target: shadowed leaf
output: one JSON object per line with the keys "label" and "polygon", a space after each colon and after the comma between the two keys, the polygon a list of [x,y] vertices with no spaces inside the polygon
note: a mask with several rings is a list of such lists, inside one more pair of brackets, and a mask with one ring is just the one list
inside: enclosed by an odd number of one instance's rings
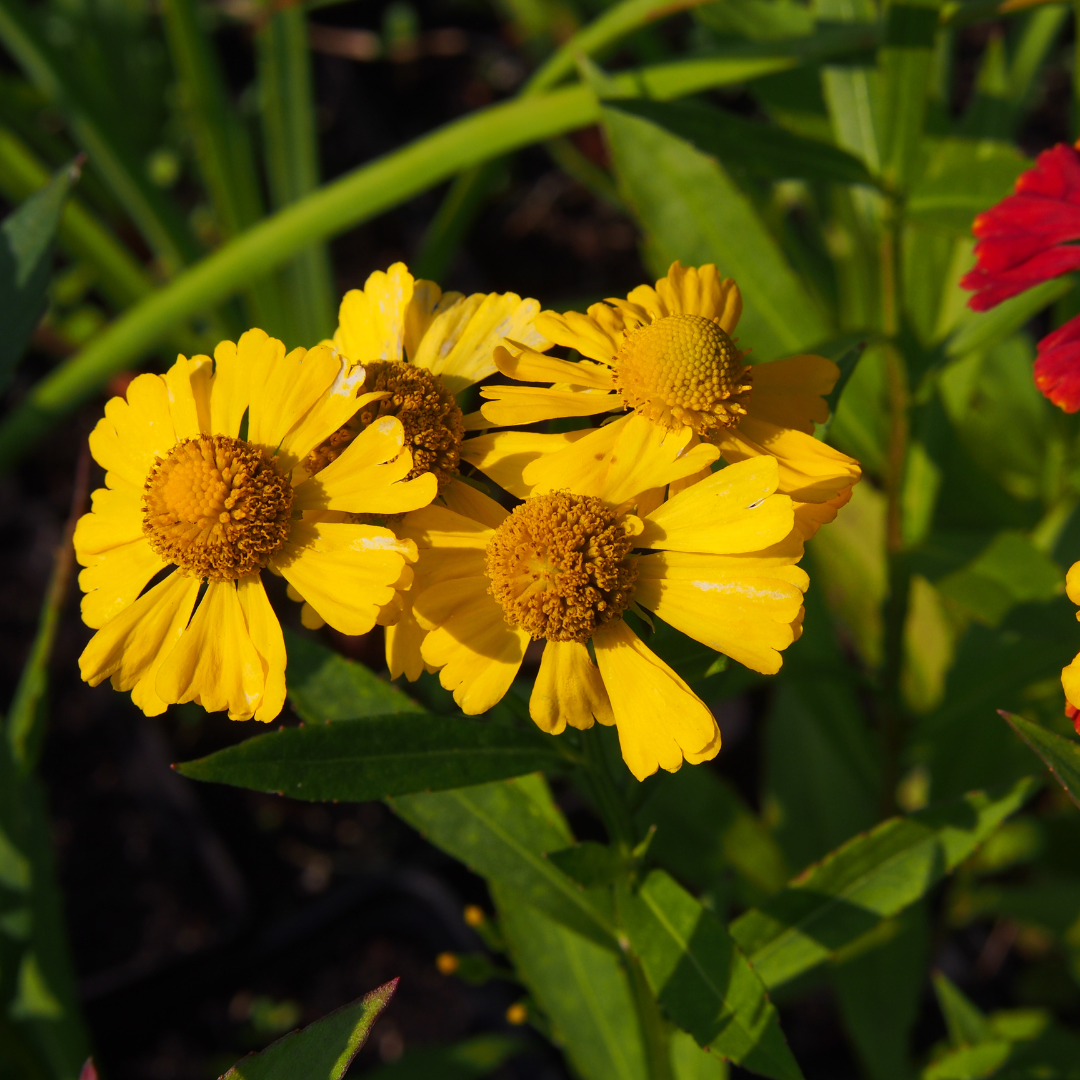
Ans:
{"label": "shadowed leaf", "polygon": [[1000,714],[1016,732],[1043,761],[1074,802],[1080,805],[1080,744],[1049,731],[1017,715],[1001,711]]}

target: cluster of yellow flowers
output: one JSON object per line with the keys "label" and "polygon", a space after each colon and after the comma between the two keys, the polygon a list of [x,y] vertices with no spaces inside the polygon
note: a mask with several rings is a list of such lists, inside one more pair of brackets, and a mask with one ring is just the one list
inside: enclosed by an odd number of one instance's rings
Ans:
{"label": "cluster of yellow flowers", "polygon": [[[258,329],[218,346],[213,357],[179,358],[166,375],[138,375],[123,398],[112,398],[91,437],[91,451],[107,475],[75,535],[85,622],[97,631],[81,656],[82,676],[95,685],[108,678],[150,716],[189,700],[237,719],[272,720],[285,703],[284,637],[261,578],[263,569],[283,578],[307,625],[357,635],[385,625],[387,666],[394,677],[436,670],[465,713],[483,714],[507,694],[532,642],[544,642],[529,711],[544,732],[615,723],[625,761],[638,779],[715,756],[721,736],[710,710],[631,627],[627,613],[650,625],[653,616],[758,672],[775,673],[784,650],[800,634],[807,574],[798,566],[805,541],[843,505],[860,476],[859,464],[813,437],[839,370],[827,358],[805,355],[751,367],[733,337],[741,308],[740,291],[713,268],[675,265],[656,285],[561,316],[515,294],[448,294],[397,264],[345,295],[334,340],[290,351]],[[480,412],[462,414],[462,392],[498,371],[512,381],[483,387]],[[525,429],[556,420],[561,434]],[[577,359],[553,356],[555,345],[577,352]]]}

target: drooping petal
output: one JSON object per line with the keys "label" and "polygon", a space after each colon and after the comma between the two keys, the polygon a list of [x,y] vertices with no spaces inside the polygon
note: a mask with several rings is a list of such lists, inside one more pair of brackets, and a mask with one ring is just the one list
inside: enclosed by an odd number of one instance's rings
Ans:
{"label": "drooping petal", "polygon": [[485,387],[480,392],[486,403],[481,408],[481,413],[491,424],[505,427],[522,426],[552,419],[575,416],[593,416],[623,408],[622,396],[617,393],[610,394],[580,390],[566,390],[500,385]]}
{"label": "drooping petal", "polygon": [[1076,316],[1042,339],[1037,345],[1037,356],[1034,367],[1034,379],[1037,387],[1049,400],[1067,413],[1080,411],[1080,316]]}
{"label": "drooping petal", "polygon": [[730,466],[670,498],[645,519],[643,532],[636,543],[641,547],[722,554],[756,551],[778,542],[790,533],[794,525],[794,516],[790,497],[774,494],[778,477],[775,461],[764,456]]}
{"label": "drooping petal", "polygon": [[[109,472],[140,491],[157,458],[166,456],[177,441],[169,404],[169,394],[164,380],[159,375],[143,374],[133,379],[126,390],[126,398],[114,397],[107,402],[103,419],[98,422],[89,438],[90,450],[95,460]],[[107,478],[108,487],[116,487]]]}
{"label": "drooping petal", "polygon": [[755,568],[753,558],[745,558],[745,564],[734,568],[721,556],[676,552],[664,552],[637,558],[638,575],[634,600],[683,633],[759,672],[774,675],[783,663],[779,653],[794,641],[792,625],[799,613],[809,578],[798,566]]}
{"label": "drooping petal", "polygon": [[779,470],[779,491],[800,502],[824,502],[834,498],[859,480],[862,471],[855,460],[801,431],[787,429],[747,415],[736,428],[727,429],[717,440],[721,455],[731,464],[756,455],[771,455],[776,459]]}
{"label": "drooping petal", "polygon": [[403,675],[411,682],[416,681],[426,668],[421,653],[421,647],[427,632],[420,626],[415,617],[407,594],[401,594],[405,604],[401,615],[397,621],[385,628],[385,657],[391,679],[396,679]]}
{"label": "drooping petal", "polygon": [[80,657],[80,670],[84,680],[95,686],[110,676],[115,689],[130,690],[173,647],[187,623],[199,591],[200,583],[196,578],[175,572],[121,611],[93,636]]}
{"label": "drooping petal", "polygon": [[248,632],[261,661],[264,685],[261,698],[253,715],[254,720],[269,722],[278,716],[284,704],[286,693],[285,675],[287,659],[285,643],[279,621],[271,606],[259,574],[251,574],[237,581],[237,594]]}
{"label": "drooping petal", "polygon": [[470,518],[492,529],[497,528],[508,514],[507,510],[470,483],[466,482],[459,477],[455,477],[443,491],[441,499],[448,509],[467,518]]}
{"label": "drooping petal", "polygon": [[86,594],[81,601],[81,612],[84,623],[91,628],[100,629],[121,611],[136,600],[149,581],[167,566],[145,538],[141,538],[113,548],[99,554],[84,556],[86,568],[79,574],[79,587]]}
{"label": "drooping petal", "polygon": [[408,451],[403,451],[404,429],[396,417],[384,416],[365,428],[334,461],[295,488],[293,510],[338,510],[356,513],[396,514],[417,509],[430,503],[437,493],[437,477],[432,473],[426,473],[409,481],[403,479],[412,470],[412,457]]}
{"label": "drooping petal", "polygon": [[[613,310],[605,305],[593,305],[587,314],[571,311],[561,314],[551,311],[543,311],[536,319],[537,330],[556,344],[575,349],[583,355],[609,367],[618,351],[622,320],[615,316],[617,323],[612,321]],[[599,316],[601,311],[609,317],[599,318],[594,316],[594,308]]]}
{"label": "drooping petal", "polygon": [[405,561],[416,560],[416,547],[411,541],[398,539],[389,529],[369,526],[299,521],[294,523],[289,539],[273,557],[271,563],[326,622],[342,633],[356,635],[368,632],[375,624],[379,610],[390,602]]}
{"label": "drooping petal", "polygon": [[262,662],[250,636],[234,582],[211,582],[190,623],[158,671],[155,689],[161,699],[171,703],[196,702],[208,711],[228,710],[230,719],[251,719],[262,696],[265,683]]}
{"label": "drooping petal", "polygon": [[[488,582],[486,576],[468,579],[456,579],[443,583],[438,590],[423,590],[414,602],[421,625],[427,621],[422,616],[437,614],[431,603],[438,601],[439,622],[425,637],[421,651],[425,662],[438,669],[442,686],[453,693],[458,706],[467,714],[476,715],[491,709],[507,692],[519,671],[530,636],[505,622],[502,609],[487,592]],[[442,618],[448,597],[453,600],[449,614]]]}
{"label": "drooping petal", "polygon": [[585,645],[574,641],[547,641],[529,703],[531,717],[542,730],[551,734],[560,734],[568,725],[581,729],[592,727],[594,719],[609,726],[615,722],[608,694],[598,668],[592,663]]}
{"label": "drooping petal", "polygon": [[171,414],[177,440],[189,439],[210,431],[210,391],[213,368],[212,360],[207,356],[199,355],[189,359],[180,355],[163,378],[166,384]]}
{"label": "drooping petal", "polygon": [[[523,498],[532,493],[532,487],[526,480],[524,475],[530,464],[538,461],[541,457],[552,456],[582,440],[593,436],[595,432],[586,429],[562,434],[548,434],[528,432],[496,432],[464,440],[461,449],[461,459],[477,468],[495,483],[517,497]],[[603,439],[609,439],[608,429],[614,425],[598,429]],[[564,479],[564,486],[570,482]]]}
{"label": "drooping petal", "polygon": [[404,264],[399,262],[392,265],[386,272],[376,271],[369,276],[362,290],[351,290],[345,294],[339,309],[339,325],[334,337],[335,346],[354,364],[380,360],[401,360],[405,330],[405,314],[413,295],[414,279]]}
{"label": "drooping petal", "polygon": [[550,342],[534,327],[540,306],[534,299],[524,299],[513,293],[501,294],[474,294],[443,311],[434,318],[412,359],[413,363],[436,374],[454,394],[495,372],[494,351],[507,338],[522,342],[527,347],[542,349],[550,347]]}
{"label": "drooping petal", "polygon": [[599,669],[609,696],[618,731],[622,753],[629,769],[638,780],[643,780],[661,768],[673,772],[680,768],[684,759],[696,763],[714,757],[720,746],[719,730],[710,711],[675,672],[641,642],[622,619],[614,619],[601,628],[593,637]]}
{"label": "drooping petal", "polygon": [[613,390],[615,385],[610,367],[583,360],[572,362],[550,356],[512,340],[508,347],[500,346],[495,349],[493,358],[496,366],[501,373],[522,382],[559,383],[607,391]]}
{"label": "drooping petal", "polygon": [[852,498],[853,488],[848,487],[832,498],[820,503],[806,502],[793,502],[795,529],[804,542],[811,539],[821,527],[834,521],[838,513]]}
{"label": "drooping petal", "polygon": [[839,369],[833,361],[814,355],[801,355],[757,365],[752,368],[753,389],[747,404],[748,414],[781,427],[796,429],[810,435],[814,434],[814,423],[822,424],[828,420],[829,410],[825,398],[832,390],[839,376]]}
{"label": "drooping petal", "polygon": [[119,546],[129,544],[143,536],[143,519],[144,511],[141,494],[126,485],[117,489],[99,488],[92,493],[92,511],[79,518],[74,535],[74,547],[78,561],[87,566],[89,557]]}

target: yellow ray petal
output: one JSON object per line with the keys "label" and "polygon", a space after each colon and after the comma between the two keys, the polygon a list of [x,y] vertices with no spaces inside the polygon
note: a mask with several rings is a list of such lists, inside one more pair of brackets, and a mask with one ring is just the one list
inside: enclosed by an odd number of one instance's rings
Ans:
{"label": "yellow ray petal", "polygon": [[515,341],[510,341],[511,348],[500,346],[494,350],[494,363],[501,373],[522,382],[559,383],[608,391],[615,389],[610,367],[586,361],[571,362],[546,355]]}
{"label": "yellow ray petal", "polygon": [[781,427],[797,429],[809,435],[814,435],[814,423],[826,423],[830,412],[824,398],[831,392],[839,376],[839,369],[831,360],[815,355],[799,355],[789,358],[756,365],[752,369],[753,389],[747,404],[747,414]]}
{"label": "yellow ray petal", "polygon": [[343,299],[339,311],[339,326],[333,339],[337,347],[353,363],[377,360],[401,360],[405,328],[405,313],[413,296],[414,280],[404,264],[399,262],[392,265],[387,272],[377,271],[369,276],[362,290],[349,290]]}
{"label": "yellow ray petal", "polygon": [[435,549],[439,551],[462,549],[484,552],[492,534],[494,527],[484,522],[439,505],[431,505],[407,515],[401,523],[400,535],[412,538],[420,549]]}
{"label": "yellow ray petal", "polygon": [[518,672],[530,639],[528,635],[506,624],[501,607],[486,592],[487,578],[449,581],[438,591],[452,592],[458,601],[448,618],[424,637],[421,651],[425,662],[440,669],[440,681],[444,688],[452,691],[456,702],[465,713],[475,716],[492,708],[506,693]]}
{"label": "yellow ray petal", "polygon": [[261,383],[252,386],[247,439],[273,454],[281,447],[279,466],[286,471],[299,460],[285,440],[287,434],[300,423],[308,411],[323,398],[341,371],[341,363],[331,349],[319,345],[309,351],[299,347],[286,354],[279,342],[280,347],[274,350]]}
{"label": "yellow ray petal", "polygon": [[513,293],[501,294],[477,294],[467,297],[436,316],[420,344],[412,362],[439,375],[452,392],[456,393],[496,371],[492,352],[508,337],[526,346],[541,349],[550,347],[550,342],[537,331],[534,324],[540,305],[533,299],[523,299]]}
{"label": "yellow ray petal", "polygon": [[143,517],[144,511],[141,494],[127,487],[117,489],[101,488],[94,490],[92,497],[92,511],[79,518],[74,535],[74,547],[78,561],[86,566],[88,557],[121,545],[128,544],[143,536]]}
{"label": "yellow ray petal", "polygon": [[251,329],[241,336],[239,342],[221,341],[214,350],[215,367],[210,389],[210,433],[238,437],[243,417],[249,406],[251,388],[259,384],[272,360],[276,347],[285,348],[260,329]]}
{"label": "yellow ray petal", "polygon": [[839,510],[851,500],[853,488],[849,487],[833,498],[820,503],[794,502],[795,528],[804,541],[811,539],[822,526],[835,520]]}
{"label": "yellow ray petal", "polygon": [[155,460],[166,455],[176,442],[166,385],[160,376],[144,373],[131,381],[126,392],[126,398],[114,397],[106,403],[104,419],[99,421],[89,439],[91,453],[96,461],[109,472],[115,474],[134,487],[141,489]]}
{"label": "yellow ray petal", "polygon": [[115,689],[130,690],[155,661],[167,654],[179,637],[191,614],[200,586],[198,579],[175,572],[128,606],[93,636],[80,657],[80,670],[84,680],[95,686],[110,676]]}
{"label": "yellow ray petal", "polygon": [[438,314],[462,300],[464,295],[459,292],[443,292],[437,283],[417,278],[413,285],[413,292],[405,314],[404,340],[403,344],[406,357],[413,362],[425,334]]}
{"label": "yellow ray petal", "polygon": [[437,493],[437,478],[430,472],[408,481],[402,479],[412,470],[412,458],[408,451],[402,451],[404,433],[400,420],[386,415],[364,429],[334,461],[294,489],[293,511],[320,510],[338,510],[356,513],[397,514],[417,509],[430,503]]}
{"label": "yellow ray petal", "polygon": [[716,439],[724,459],[732,463],[760,454],[767,454],[776,458],[779,469],[779,491],[799,502],[824,502],[832,499],[861,478],[861,469],[855,460],[800,431],[782,428],[746,415],[737,427],[728,429]]}
{"label": "yellow ray petal", "polygon": [[497,528],[509,513],[501,505],[469,483],[455,477],[442,493],[441,499],[448,509],[467,518],[471,518],[492,529]]}
{"label": "yellow ray petal", "polygon": [[385,628],[385,657],[391,679],[395,679],[403,675],[411,682],[416,681],[427,667],[424,662],[421,653],[421,648],[426,632],[418,623],[413,613],[407,594],[404,595],[405,605],[401,616],[396,623]]}
{"label": "yellow ray petal", "polygon": [[334,354],[340,367],[329,388],[288,432],[281,443],[280,453],[288,456],[288,460],[302,460],[316,447],[345,424],[368,403],[388,396],[386,392],[358,393],[365,380],[366,372],[362,366],[352,366],[338,354]]}
{"label": "yellow ray petal", "polygon": [[716,556],[665,552],[637,558],[638,574],[634,600],[685,634],[759,672],[774,675],[783,663],[779,653],[794,641],[792,625],[802,607],[802,592],[809,580],[801,568],[768,568],[755,573],[752,559],[746,559],[749,565],[732,569]]}
{"label": "yellow ray petal", "polygon": [[[742,310],[741,294],[732,279],[720,279],[716,266],[709,263],[700,267],[684,267],[677,261],[672,264],[666,277],[657,281],[656,292],[663,314],[694,314],[719,321],[720,326],[730,335],[736,327]],[[636,299],[636,290],[631,295],[631,299]]]}
{"label": "yellow ray petal", "polygon": [[172,419],[177,440],[189,439],[210,431],[210,389],[213,367],[211,359],[203,354],[187,359],[180,355],[164,377],[167,389]]}
{"label": "yellow ray petal", "polygon": [[1066,593],[1069,599],[1076,605],[1080,605],[1080,560],[1070,566],[1066,576]]}
{"label": "yellow ray petal", "polygon": [[593,416],[623,408],[622,395],[588,391],[548,389],[523,386],[490,386],[481,389],[481,397],[487,401],[481,408],[481,413],[491,424],[505,427],[526,425],[552,419],[575,416]]}
{"label": "yellow ray petal", "polygon": [[1063,668],[1061,674],[1061,680],[1064,693],[1067,700],[1074,708],[1080,708],[1080,654],[1071,663]]}
{"label": "yellow ray petal", "polygon": [[286,693],[285,675],[287,659],[285,644],[279,621],[271,606],[259,574],[252,574],[237,581],[237,595],[247,628],[262,665],[263,687],[261,698],[253,715],[254,720],[269,722],[278,716],[284,704]]}
{"label": "yellow ray petal", "polygon": [[531,717],[541,730],[553,734],[560,734],[568,725],[585,730],[593,725],[594,718],[607,725],[615,723],[608,694],[598,668],[592,663],[585,645],[574,641],[564,642],[548,641],[545,646],[529,705]]}
{"label": "yellow ray petal", "polygon": [[600,672],[609,695],[624,759],[635,777],[641,781],[661,768],[677,772],[684,760],[701,761],[715,756],[720,744],[719,730],[711,713],[677,674],[643,644],[622,619],[613,619],[594,635],[593,640]]}
{"label": "yellow ray petal", "polygon": [[299,521],[294,523],[289,539],[270,562],[326,622],[342,633],[356,635],[368,632],[375,624],[378,611],[392,600],[395,582],[399,579],[404,562],[416,560],[416,547],[411,541],[397,539],[390,530],[379,527]]}
{"label": "yellow ray petal", "polygon": [[[594,434],[589,428],[562,434],[548,434],[525,432],[496,432],[465,440],[461,449],[461,458],[479,469],[494,482],[517,497],[523,498],[532,493],[532,487],[523,476],[529,466],[545,455],[552,455]],[[607,427],[598,430],[607,433]]]}
{"label": "yellow ray petal", "polygon": [[608,312],[612,311],[604,305],[594,305],[586,315],[575,311],[569,311],[561,315],[553,311],[543,311],[536,319],[537,330],[547,338],[560,345],[575,349],[588,358],[610,366],[618,350],[619,335],[609,318],[602,322],[592,315],[594,308],[603,308]]}
{"label": "yellow ray petal", "polygon": [[134,541],[87,558],[86,567],[79,575],[79,585],[85,594],[81,602],[81,612],[84,623],[91,628],[100,629],[122,610],[135,601],[149,581],[167,565],[152,549],[146,539],[141,537]]}
{"label": "yellow ray petal", "polygon": [[230,719],[251,719],[263,693],[264,679],[262,662],[251,639],[234,582],[211,582],[189,625],[158,671],[155,690],[161,699],[171,703],[196,702],[211,712],[227,709]]}
{"label": "yellow ray petal", "polygon": [[725,554],[760,550],[782,540],[794,527],[794,515],[790,498],[773,494],[779,479],[775,459],[762,456],[729,466],[675,495],[644,519],[644,528],[637,543],[641,547]]}

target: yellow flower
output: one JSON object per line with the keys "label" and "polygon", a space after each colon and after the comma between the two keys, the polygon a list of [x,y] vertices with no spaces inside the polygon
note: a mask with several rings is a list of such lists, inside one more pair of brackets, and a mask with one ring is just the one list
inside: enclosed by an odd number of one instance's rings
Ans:
{"label": "yellow flower", "polygon": [[[542,351],[551,345],[533,326],[540,304],[513,294],[477,294],[445,293],[433,282],[414,279],[403,263],[393,264],[388,271],[371,273],[363,289],[347,292],[340,305],[339,324],[330,345],[351,365],[362,364],[366,371],[362,390],[377,395],[311,453],[304,466],[314,474],[332,460],[367,426],[385,416],[395,416],[405,427],[405,442],[414,456],[411,477],[433,472],[444,497],[452,490],[458,472],[463,438],[468,429],[489,426],[479,414],[464,416],[455,396],[496,371],[493,353],[506,337]],[[407,593],[398,593],[377,620],[386,627],[386,658],[392,678],[404,674],[416,680],[424,666],[418,650],[422,632],[412,616]],[[316,628],[322,620],[306,605],[302,614],[305,625]]]}
{"label": "yellow flower", "polygon": [[[685,269],[677,261],[655,287],[639,285],[624,300],[614,299],[590,307],[587,314],[543,312],[537,319],[537,329],[558,344],[577,350],[584,358],[574,363],[543,354],[544,350],[516,341],[496,350],[495,362],[502,373],[521,382],[546,383],[546,387],[495,386],[484,389],[482,415],[494,426],[520,426],[557,418],[588,417],[628,409],[665,429],[692,431],[697,438],[715,444],[729,464],[765,454],[777,458],[780,491],[817,508],[802,521],[808,531],[833,518],[861,475],[857,462],[813,438],[814,425],[829,418],[825,400],[839,374],[836,365],[821,356],[804,355],[751,367],[732,337],[742,311],[739,290],[731,279],[720,280],[714,265]],[[485,435],[469,443],[462,456],[515,495],[539,494],[570,482],[582,494],[595,492],[596,472],[593,463],[609,454],[629,416],[597,428],[558,436],[524,433]]]}
{"label": "yellow flower", "polygon": [[348,374],[328,347],[286,353],[282,343],[252,329],[236,343],[221,342],[213,357],[179,358],[165,376],[141,374],[130,385],[125,398],[112,398],[89,440],[93,457],[106,469],[105,487],[94,492],[92,510],[80,520],[75,535],[84,622],[97,631],[79,660],[83,678],[95,686],[108,677],[148,715],[161,714],[170,703],[196,701],[210,711],[227,709],[232,719],[273,720],[284,702],[286,654],[282,633],[259,576],[264,568],[280,575],[330,624],[347,635],[367,632],[398,586],[408,587],[416,546],[385,528],[317,520],[328,511],[399,513],[426,505],[436,493],[434,477],[404,481],[412,466],[400,422],[390,417],[368,427],[334,463],[310,479],[298,464],[366,400],[355,395],[361,376]]}
{"label": "yellow flower", "polygon": [[691,443],[691,431],[668,432],[634,414],[623,425],[591,495],[566,487],[528,498],[510,514],[477,490],[457,484],[449,506],[431,506],[405,516],[401,532],[417,541],[419,552],[413,594],[414,610],[423,630],[422,655],[467,714],[483,713],[500,700],[516,677],[531,639],[546,643],[529,708],[535,723],[549,733],[600,723],[617,724],[623,756],[636,778],[713,758],[720,747],[720,734],[713,716],[682,679],[644,644],[623,617],[627,610],[658,617],[680,631],[760,672],[776,673],[782,652],[799,634],[807,575],[796,565],[804,549],[791,498],[776,493],[779,471],[774,457],[759,456],[708,475],[645,513],[636,495],[704,471],[717,457],[716,447]]}
{"label": "yellow flower", "polygon": [[[1070,664],[1062,669],[1061,679],[1068,706],[1067,711],[1074,719],[1080,709],[1080,653]],[[1080,561],[1073,564],[1067,572],[1066,583],[1066,592],[1070,600],[1075,604],[1080,605]],[[1076,616],[1080,622],[1080,612]],[[1077,731],[1080,733],[1080,724]]]}

